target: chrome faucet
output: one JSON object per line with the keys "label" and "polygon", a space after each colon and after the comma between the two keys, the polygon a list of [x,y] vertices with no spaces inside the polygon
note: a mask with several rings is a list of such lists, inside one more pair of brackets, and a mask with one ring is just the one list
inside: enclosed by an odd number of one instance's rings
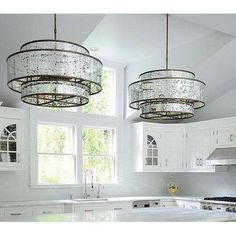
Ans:
{"label": "chrome faucet", "polygon": [[94,186],[93,181],[93,174],[92,170],[88,169],[86,169],[84,173],[84,197],[86,200],[89,196],[90,198],[90,194],[88,194],[87,189],[87,173],[90,172],[91,178],[90,188],[90,192],[93,191]]}
{"label": "chrome faucet", "polygon": [[100,198],[101,189],[102,185],[100,184],[98,185],[97,198]]}

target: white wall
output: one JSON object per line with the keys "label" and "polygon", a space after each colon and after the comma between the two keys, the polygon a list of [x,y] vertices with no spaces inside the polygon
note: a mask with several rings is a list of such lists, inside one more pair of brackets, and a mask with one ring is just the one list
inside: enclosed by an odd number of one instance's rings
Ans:
{"label": "white wall", "polygon": [[193,173],[177,174],[176,177],[178,179],[180,186],[181,195],[188,196],[200,196],[204,197],[209,196],[236,196],[236,167],[234,166],[230,166],[228,171],[226,172],[210,173]]}
{"label": "white wall", "polygon": [[[123,135],[123,141],[124,145],[119,156],[120,175],[121,183],[117,186],[105,187],[100,196],[137,196],[144,195],[148,196],[155,195],[162,195],[166,194],[166,187],[165,180],[166,174],[150,173],[134,173],[133,170],[134,165],[133,162],[133,158],[130,152],[131,139],[129,130],[130,128],[129,124],[125,120],[124,125],[125,132]],[[11,172],[0,172],[0,200],[21,200],[54,199],[68,199],[71,193],[76,197],[82,197],[83,189],[82,187],[45,189],[39,188],[41,189],[30,188],[30,148],[29,144],[30,142],[29,138],[23,143],[25,143],[27,151],[25,158],[25,168],[23,171]],[[28,113],[28,119],[29,117],[29,111]],[[28,128],[28,133],[29,132],[29,125]]]}
{"label": "white wall", "polygon": [[211,119],[228,117],[232,116],[236,116],[236,88],[234,88],[228,92],[214,101],[208,104],[203,108],[199,110],[197,110],[194,119],[189,120],[191,121],[195,121],[206,120]]}

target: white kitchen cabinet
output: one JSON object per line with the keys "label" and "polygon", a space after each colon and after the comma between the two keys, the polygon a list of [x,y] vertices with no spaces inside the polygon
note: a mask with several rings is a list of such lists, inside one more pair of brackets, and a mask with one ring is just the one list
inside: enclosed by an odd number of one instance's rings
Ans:
{"label": "white kitchen cabinet", "polygon": [[19,109],[0,107],[0,171],[4,171],[19,170],[23,168],[23,159],[24,153],[23,155],[24,129],[24,110]]}
{"label": "white kitchen cabinet", "polygon": [[4,217],[4,208],[0,208],[0,219]]}
{"label": "white kitchen cabinet", "polygon": [[10,208],[5,208],[4,211],[4,217],[8,217],[6,218],[13,217],[27,217],[32,216],[32,209],[29,207],[15,207],[17,208],[12,207]]}
{"label": "white kitchen cabinet", "polygon": [[200,209],[200,202],[196,201],[192,201],[182,200],[177,199],[176,202],[176,204],[178,207],[192,209]]}
{"label": "white kitchen cabinet", "polygon": [[140,172],[207,172],[226,171],[228,167],[220,166],[214,166],[206,165],[206,160],[217,147],[225,147],[236,146],[236,117],[232,118],[222,119],[201,122],[182,124],[160,124],[144,122],[133,124],[133,134],[132,139],[133,143],[132,147],[136,165],[135,171]]}
{"label": "white kitchen cabinet", "polygon": [[148,130],[145,130],[144,141],[145,141],[144,145],[144,169],[147,170],[151,170],[149,171],[160,169],[161,165],[161,154],[160,156],[161,150],[161,135],[160,133]]}
{"label": "white kitchen cabinet", "polygon": [[47,205],[43,206],[36,206],[32,208],[32,215],[34,216],[38,215],[51,214],[57,214],[64,213],[64,205]]}
{"label": "white kitchen cabinet", "polygon": [[184,130],[181,129],[175,130],[175,128],[170,129],[172,130],[164,130],[162,134],[162,171],[180,171],[184,169],[186,167],[183,165],[184,159]]}
{"label": "white kitchen cabinet", "polygon": [[185,204],[185,208],[192,209],[200,209],[201,207],[201,203],[197,201],[196,202],[194,201],[186,201]]}
{"label": "white kitchen cabinet", "polygon": [[131,209],[131,202],[109,202],[103,203],[99,202],[97,203],[89,203],[77,204],[73,206],[73,212],[88,212],[105,211],[109,211],[126,210]]}
{"label": "white kitchen cabinet", "polygon": [[133,147],[136,166],[135,170],[139,172],[180,172],[184,170],[184,157],[185,149],[184,151],[185,143],[185,128],[181,125],[167,125],[142,122],[133,125]]}
{"label": "white kitchen cabinet", "polygon": [[160,207],[176,207],[177,205],[175,200],[171,199],[160,199]]}
{"label": "white kitchen cabinet", "polygon": [[215,147],[215,133],[214,129],[200,129],[196,127],[196,130],[192,130],[188,131],[187,136],[187,159],[186,157],[187,165],[187,169],[189,170],[210,171],[214,169],[214,167],[212,166],[207,166],[206,164],[206,160],[213,151],[214,151]]}
{"label": "white kitchen cabinet", "polygon": [[135,166],[135,171],[140,172],[155,172],[159,170],[160,172],[161,164],[161,133],[158,129],[154,130],[156,126],[150,123],[145,123],[141,122],[133,125],[132,134],[132,140],[133,140],[132,144],[133,154],[135,158],[136,168]]}
{"label": "white kitchen cabinet", "polygon": [[216,144],[217,147],[235,147],[236,145],[236,125],[228,125],[230,126],[219,127],[216,132],[217,135]]}

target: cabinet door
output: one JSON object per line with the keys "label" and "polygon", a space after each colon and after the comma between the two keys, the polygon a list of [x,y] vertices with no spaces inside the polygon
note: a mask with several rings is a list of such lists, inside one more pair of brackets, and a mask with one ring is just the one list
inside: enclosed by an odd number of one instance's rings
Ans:
{"label": "cabinet door", "polygon": [[200,131],[189,131],[187,137],[187,155],[187,168],[190,169],[199,169],[200,163],[200,159],[201,153],[200,148],[201,150],[200,139]]}
{"label": "cabinet door", "polygon": [[208,166],[205,164],[206,160],[209,156],[214,150],[215,149],[214,140],[214,130],[212,129],[200,129],[202,130],[192,131],[188,132],[188,138],[187,143],[188,145],[187,168],[190,169],[202,170],[203,168],[206,169],[213,169],[213,166]]}
{"label": "cabinet door", "polygon": [[32,216],[32,209],[27,207],[21,207],[17,208],[5,208],[4,213],[4,217],[27,217]]}
{"label": "cabinet door", "polygon": [[16,168],[20,166],[21,162],[21,151],[22,133],[22,129],[21,120],[0,118],[0,169],[6,169]]}
{"label": "cabinet door", "polygon": [[200,202],[188,201],[186,201],[185,204],[185,208],[192,209],[199,209],[200,211]]}
{"label": "cabinet door", "polygon": [[160,205],[162,207],[176,207],[177,205],[175,200],[162,200],[161,198]]}
{"label": "cabinet door", "polygon": [[214,150],[215,149],[214,134],[214,130],[212,129],[205,129],[200,131],[200,157],[199,164],[202,169],[208,169],[210,170],[214,168],[215,167],[211,166],[206,165],[206,160]]}
{"label": "cabinet door", "polygon": [[89,212],[102,211],[106,211],[114,209],[112,208],[113,206],[109,203],[91,203],[89,204],[81,204],[74,206],[74,212]]}
{"label": "cabinet door", "polygon": [[229,147],[236,146],[236,126],[229,126],[225,127],[222,127],[218,128],[217,133],[217,147]]}
{"label": "cabinet door", "polygon": [[175,171],[182,170],[183,168],[183,158],[184,136],[184,132],[180,131],[166,131],[163,133],[162,140],[163,144],[162,163],[162,170],[167,171]]}
{"label": "cabinet door", "polygon": [[55,206],[57,205],[51,206],[53,205],[46,205],[48,206],[43,206],[33,207],[32,212],[33,212],[33,216],[41,215],[46,214],[57,214],[64,213],[64,209],[63,205]]}
{"label": "cabinet door", "polygon": [[4,209],[2,208],[0,208],[0,219],[4,217]]}
{"label": "cabinet door", "polygon": [[144,148],[145,146],[144,157],[144,170],[149,171],[154,171],[161,167],[161,156],[160,152],[161,142],[161,134],[151,131],[145,131]]}

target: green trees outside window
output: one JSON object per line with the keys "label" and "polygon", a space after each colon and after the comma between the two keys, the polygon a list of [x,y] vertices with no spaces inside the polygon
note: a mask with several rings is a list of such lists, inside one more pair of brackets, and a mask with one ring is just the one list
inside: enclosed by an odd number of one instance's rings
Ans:
{"label": "green trees outside window", "polygon": [[73,155],[73,127],[68,126],[64,126],[49,124],[38,124],[37,130],[38,160],[38,182],[41,184],[71,184],[75,183],[75,155]]}
{"label": "green trees outside window", "polygon": [[113,141],[114,134],[114,130],[110,129],[90,128],[85,128],[83,131],[83,170],[90,169],[94,172],[94,177],[95,182],[102,183],[112,183],[114,179],[115,162],[114,161],[114,139]]}
{"label": "green trees outside window", "polygon": [[90,97],[89,102],[88,104],[83,107],[83,112],[86,113],[92,114],[107,115],[115,115],[115,95],[116,97],[115,90],[115,74],[114,70],[108,68],[104,68],[102,78],[102,91],[99,93]]}

